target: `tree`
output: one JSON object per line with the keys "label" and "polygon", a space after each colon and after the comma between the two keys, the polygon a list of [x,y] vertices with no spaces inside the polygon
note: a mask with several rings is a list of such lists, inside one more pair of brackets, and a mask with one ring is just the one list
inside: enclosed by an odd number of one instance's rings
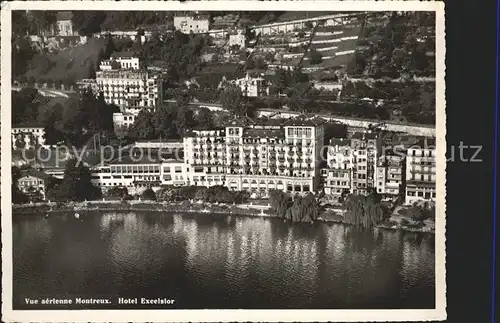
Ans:
{"label": "tree", "polygon": [[215,64],[216,63],[219,61],[219,56],[217,54],[213,54],[210,59],[211,63]]}
{"label": "tree", "polygon": [[18,185],[18,181],[21,176],[21,171],[18,167],[14,166],[13,165],[11,169],[12,175],[12,183],[11,187],[12,197],[12,203],[17,204],[27,203],[29,200],[28,196],[19,190]]}
{"label": "tree", "polygon": [[141,110],[138,115],[128,134],[132,138],[136,140],[143,139],[155,139],[155,129],[152,112],[144,110]]}
{"label": "tree", "polygon": [[227,87],[220,93],[219,100],[223,108],[232,112],[237,115],[241,115],[241,110],[242,94],[240,88],[234,85],[231,85]]}
{"label": "tree", "polygon": [[62,122],[62,114],[63,107],[58,103],[52,110],[48,110],[44,116],[41,122],[44,128],[44,139],[46,144],[51,145],[55,145],[64,138],[64,133],[60,129]]}
{"label": "tree", "polygon": [[207,108],[202,107],[198,110],[194,118],[195,118],[196,126],[201,129],[206,130],[213,129],[214,125],[211,111]]}
{"label": "tree", "polygon": [[156,201],[156,195],[154,191],[150,188],[148,188],[142,193],[141,198],[145,200],[149,200]]}
{"label": "tree", "polygon": [[38,94],[38,90],[30,88],[23,88],[20,92],[13,91],[11,92],[12,100],[12,114],[13,124],[21,124],[33,122],[36,122],[37,110],[37,104],[33,102]]}
{"label": "tree", "polygon": [[30,27],[31,33],[39,35],[48,32],[52,31],[52,29],[57,28],[56,21],[57,23],[57,13],[53,11],[41,11],[33,10],[35,11],[30,11],[31,19]]}
{"label": "tree", "polygon": [[260,55],[259,57],[255,59],[255,68],[258,69],[264,69],[266,68],[266,64],[264,60]]}
{"label": "tree", "polygon": [[101,31],[101,25],[106,18],[106,13],[102,11],[72,11],[73,16],[72,17],[72,23],[74,27],[79,33],[80,35],[85,36],[89,36],[93,34]]}
{"label": "tree", "polygon": [[111,34],[108,33],[106,36],[106,43],[102,58],[107,59],[109,59],[114,51],[116,51],[116,46],[111,35]]}
{"label": "tree", "polygon": [[316,220],[318,216],[319,212],[319,205],[315,198],[313,194],[309,193],[306,197],[298,196],[294,199],[292,206],[288,208],[286,215],[286,219],[295,222],[312,222]]}
{"label": "tree", "polygon": [[251,59],[247,59],[245,63],[245,69],[250,70],[254,69],[255,67],[255,62],[254,60],[250,58]]}
{"label": "tree", "polygon": [[379,194],[373,193],[367,196],[357,195],[349,195],[344,202],[345,214],[344,219],[346,223],[357,226],[368,227],[372,227],[384,221],[388,215],[388,210],[383,207],[380,202],[381,198]]}
{"label": "tree", "polygon": [[101,193],[100,189],[92,185],[90,170],[86,167],[82,165],[82,161],[78,161],[74,158],[67,161],[64,174],[64,178],[61,183],[48,190],[47,195],[49,199],[60,201],[79,201],[95,199],[101,197]]}
{"label": "tree", "polygon": [[185,130],[193,126],[193,115],[192,110],[187,107],[183,106],[177,108],[177,114],[174,123],[177,130],[177,133],[181,138],[183,134],[184,134]]}
{"label": "tree", "polygon": [[271,206],[271,212],[280,218],[285,218],[290,202],[291,204],[291,200],[290,198],[287,194],[280,190],[270,190],[269,193],[269,198]]}
{"label": "tree", "polygon": [[323,56],[322,55],[319,51],[315,50],[311,50],[309,54],[309,60],[311,65],[316,65],[321,63],[322,61]]}
{"label": "tree", "polygon": [[93,79],[95,79],[96,75],[95,67],[92,61],[89,61],[91,62],[87,65],[89,66],[88,69],[88,78]]}

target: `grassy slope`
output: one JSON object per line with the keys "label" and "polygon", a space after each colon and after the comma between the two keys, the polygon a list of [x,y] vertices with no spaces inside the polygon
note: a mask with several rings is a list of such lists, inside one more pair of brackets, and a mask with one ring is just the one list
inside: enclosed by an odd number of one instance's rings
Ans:
{"label": "grassy slope", "polygon": [[[66,80],[77,81],[77,80],[90,77],[89,76],[90,61],[96,68],[98,64],[98,55],[100,50],[105,48],[105,42],[101,39],[90,39],[86,44],[67,49],[57,53],[43,53],[34,58],[33,62],[35,66],[31,66],[26,74],[27,77],[33,77],[37,80],[50,80],[54,81],[59,80]],[[46,62],[43,64],[35,64],[39,62],[47,61],[48,59],[50,66],[48,70],[44,67],[36,67],[36,65],[47,66]]]}

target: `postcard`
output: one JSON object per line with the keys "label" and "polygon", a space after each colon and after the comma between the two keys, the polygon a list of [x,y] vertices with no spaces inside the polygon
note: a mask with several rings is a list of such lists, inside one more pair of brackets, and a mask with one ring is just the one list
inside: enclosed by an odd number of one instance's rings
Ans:
{"label": "postcard", "polygon": [[445,19],[443,2],[391,1],[132,1],[14,1],[1,5],[1,113],[2,313],[5,322],[295,322],[431,321],[446,319],[445,241],[446,199]]}

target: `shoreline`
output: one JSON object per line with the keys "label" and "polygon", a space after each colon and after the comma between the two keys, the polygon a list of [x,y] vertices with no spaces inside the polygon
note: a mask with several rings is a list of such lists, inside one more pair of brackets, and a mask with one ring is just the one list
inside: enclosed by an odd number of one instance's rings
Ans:
{"label": "shoreline", "polygon": [[[12,215],[37,215],[57,213],[80,212],[151,212],[174,213],[192,213],[212,215],[231,215],[248,217],[277,218],[277,217],[266,212],[269,207],[256,204],[216,204],[193,202],[186,201],[180,202],[171,202],[133,201],[107,200],[109,201],[99,201],[54,203],[12,204]],[[400,231],[435,234],[434,229],[427,227],[410,227],[385,223],[381,223],[374,228],[398,231]],[[341,215],[336,218],[322,217],[327,214],[321,214],[315,222],[330,223],[349,225],[343,221]]]}

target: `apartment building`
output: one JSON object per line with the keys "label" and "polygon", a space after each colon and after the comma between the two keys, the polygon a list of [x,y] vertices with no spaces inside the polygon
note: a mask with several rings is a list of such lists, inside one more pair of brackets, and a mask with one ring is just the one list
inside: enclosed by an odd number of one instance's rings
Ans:
{"label": "apartment building", "polygon": [[127,69],[136,70],[141,69],[141,61],[139,57],[135,53],[131,52],[115,52],[111,54],[110,59],[101,61],[99,68],[101,70]]}
{"label": "apartment building", "polygon": [[406,168],[406,163],[405,156],[393,154],[394,155],[383,155],[378,158],[375,167],[375,186],[378,194],[390,197],[404,196],[404,191],[406,176],[405,172]]}
{"label": "apartment building", "polygon": [[436,145],[435,138],[430,138],[424,137],[419,140],[418,143],[408,148],[406,160],[406,181],[405,200],[406,204],[412,204],[415,202],[423,200],[434,200],[436,197]]}
{"label": "apartment building", "polygon": [[325,194],[330,197],[333,202],[339,202],[340,197],[344,194],[349,193],[364,195],[368,194],[370,190],[375,188],[374,181],[377,156],[381,150],[381,141],[380,137],[373,133],[369,133],[355,132],[350,139],[345,139],[333,138],[330,142],[327,152],[327,168],[321,170]]}
{"label": "apartment building", "polygon": [[29,149],[34,148],[38,146],[44,146],[45,141],[44,134],[45,136],[44,128],[39,125],[20,125],[18,126],[13,126],[11,130],[11,135],[12,145],[13,149]]}
{"label": "apartment building", "polygon": [[253,77],[248,74],[243,78],[238,79],[230,81],[230,83],[234,84],[239,87],[243,95],[249,97],[257,97],[269,95],[269,85],[266,79],[259,77]]}
{"label": "apartment building", "polygon": [[355,160],[355,156],[351,148],[349,139],[339,138],[332,138],[329,143],[329,146],[327,152],[327,167],[321,170],[322,174],[324,191],[326,195],[330,197],[333,203],[341,203],[341,196],[351,192],[352,178],[352,170]]}
{"label": "apartment building", "polygon": [[375,188],[374,182],[375,174],[375,166],[377,158],[381,151],[381,137],[374,133],[369,133],[357,132],[352,135],[351,140],[351,147],[353,150],[355,162],[353,166],[352,179],[352,193],[356,194],[367,195],[371,189]]}
{"label": "apartment building", "polygon": [[206,15],[179,15],[174,17],[174,27],[179,31],[186,34],[195,33],[207,33],[210,29],[210,17]]}
{"label": "apartment building", "polygon": [[159,75],[155,75],[145,71],[135,70],[107,70],[96,72],[96,81],[100,92],[103,93],[105,101],[109,104],[115,104],[122,108],[134,108],[139,109],[143,107],[147,107],[154,108],[158,100],[163,100],[163,80]]}

